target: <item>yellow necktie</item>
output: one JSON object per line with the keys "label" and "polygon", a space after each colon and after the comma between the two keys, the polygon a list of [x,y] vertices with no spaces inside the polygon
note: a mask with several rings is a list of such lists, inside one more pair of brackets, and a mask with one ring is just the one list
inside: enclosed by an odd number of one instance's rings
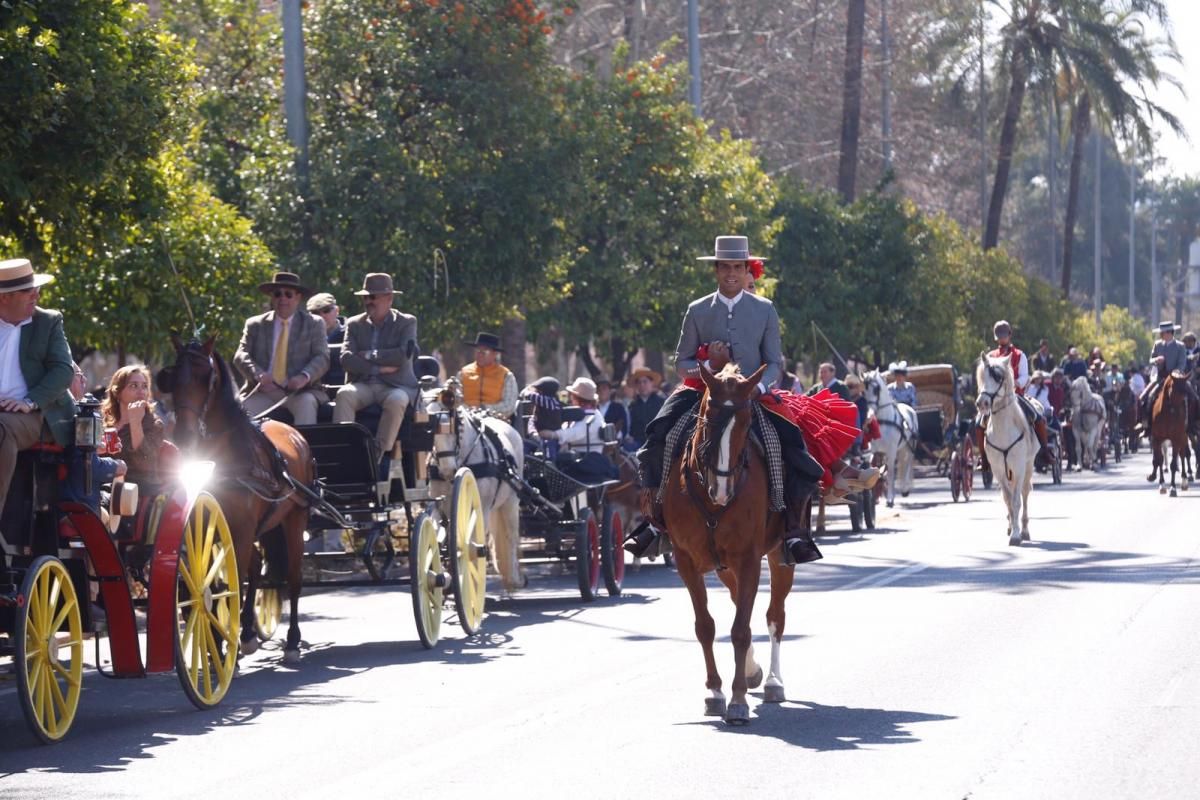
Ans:
{"label": "yellow necktie", "polygon": [[283,386],[287,380],[288,320],[281,320],[282,328],[275,345],[272,369],[272,377],[276,384]]}

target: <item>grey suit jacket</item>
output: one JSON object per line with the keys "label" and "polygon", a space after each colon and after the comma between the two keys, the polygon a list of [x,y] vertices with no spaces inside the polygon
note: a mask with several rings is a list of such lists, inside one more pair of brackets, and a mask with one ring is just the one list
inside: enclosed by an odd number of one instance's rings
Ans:
{"label": "grey suit jacket", "polygon": [[1169,342],[1159,340],[1153,347],[1151,359],[1155,359],[1162,355],[1165,359],[1164,370],[1160,376],[1164,377],[1174,371],[1184,371],[1188,370],[1187,357],[1187,348],[1180,341],[1173,339]]}
{"label": "grey suit jacket", "polygon": [[[347,320],[345,339],[341,356],[341,363],[346,372],[348,382],[365,382],[371,375],[373,366],[397,366],[400,370],[386,374],[379,374],[378,378],[387,385],[408,389],[411,398],[415,398],[419,386],[414,370],[413,360],[417,352],[417,318],[392,308],[379,328],[378,339],[372,347],[373,326],[364,312]],[[376,358],[370,361],[365,355],[373,349],[377,350]]]}
{"label": "grey suit jacket", "polygon": [[694,357],[700,345],[720,340],[729,343],[732,359],[747,377],[765,364],[767,368],[760,381],[768,390],[777,386],[782,374],[782,351],[779,318],[771,300],[745,292],[730,313],[715,292],[691,303],[685,315],[675,356],[677,367],[690,373],[698,371],[699,361]]}
{"label": "grey suit jacket", "polygon": [[[297,310],[291,320],[288,339],[287,374],[289,379],[303,372],[308,375],[312,386],[318,386],[329,365],[329,351],[323,322],[303,310]],[[275,311],[249,318],[246,322],[239,346],[234,357],[234,363],[247,380],[247,391],[257,383],[261,375],[270,369],[274,340]]]}

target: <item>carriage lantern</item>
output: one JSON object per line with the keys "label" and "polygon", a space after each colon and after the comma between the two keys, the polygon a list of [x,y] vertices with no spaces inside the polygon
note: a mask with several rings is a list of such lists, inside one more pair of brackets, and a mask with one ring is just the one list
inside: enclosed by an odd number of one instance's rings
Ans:
{"label": "carriage lantern", "polygon": [[86,450],[94,450],[99,448],[103,439],[103,425],[102,418],[99,412],[100,403],[92,394],[87,394],[78,403],[78,408],[74,423],[74,443],[75,447]]}

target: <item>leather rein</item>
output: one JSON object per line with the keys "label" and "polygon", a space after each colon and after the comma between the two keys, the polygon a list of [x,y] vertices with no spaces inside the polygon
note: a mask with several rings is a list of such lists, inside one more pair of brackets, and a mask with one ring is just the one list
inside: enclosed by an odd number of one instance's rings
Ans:
{"label": "leather rein", "polygon": [[712,508],[706,474],[709,470],[718,478],[728,478],[731,484],[731,499],[742,488],[748,475],[750,442],[742,449],[739,456],[727,471],[716,465],[702,463],[703,450],[697,451],[700,445],[713,446],[710,431],[715,431],[719,423],[722,434],[728,425],[734,424],[737,413],[750,408],[750,400],[737,405],[722,408],[715,421],[711,422],[706,414],[695,416],[698,424],[697,432],[704,431],[702,436],[692,435],[685,446],[683,465],[683,481],[689,498],[704,517],[710,554],[718,572],[727,568],[720,559],[715,540],[716,530],[725,513],[731,506],[731,502]]}

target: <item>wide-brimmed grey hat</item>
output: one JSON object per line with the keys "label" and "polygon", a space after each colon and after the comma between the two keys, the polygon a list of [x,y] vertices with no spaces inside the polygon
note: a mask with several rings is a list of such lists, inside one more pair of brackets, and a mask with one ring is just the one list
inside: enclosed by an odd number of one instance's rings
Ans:
{"label": "wide-brimmed grey hat", "polygon": [[759,260],[767,260],[760,256],[751,255],[749,251],[748,238],[744,236],[728,235],[716,237],[714,247],[714,255],[698,257],[698,260],[711,261],[747,261],[752,259]]}
{"label": "wide-brimmed grey hat", "polygon": [[355,296],[362,296],[388,294],[403,294],[394,290],[392,278],[388,273],[369,273],[364,277],[363,289],[355,292]]}
{"label": "wide-brimmed grey hat", "polygon": [[19,258],[0,261],[0,293],[8,293],[37,288],[54,281],[54,277],[48,274],[38,274],[34,272],[31,263],[28,259]]}
{"label": "wide-brimmed grey hat", "polygon": [[301,280],[297,274],[283,271],[275,272],[272,280],[259,284],[259,291],[263,293],[270,294],[277,289],[290,289],[302,295],[306,295],[310,294],[310,289],[302,284]]}
{"label": "wide-brimmed grey hat", "polygon": [[1157,332],[1161,333],[1164,332],[1169,332],[1174,333],[1181,328],[1172,321],[1163,321],[1158,324]]}

